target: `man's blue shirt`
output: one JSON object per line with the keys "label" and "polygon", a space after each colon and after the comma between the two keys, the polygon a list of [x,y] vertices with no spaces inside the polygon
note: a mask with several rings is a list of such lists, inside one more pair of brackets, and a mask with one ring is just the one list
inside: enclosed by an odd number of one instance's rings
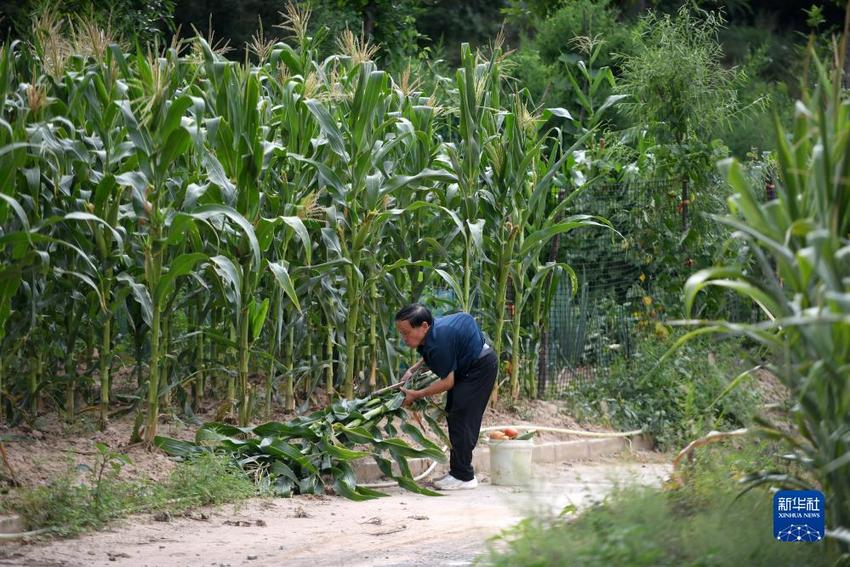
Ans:
{"label": "man's blue shirt", "polygon": [[473,317],[466,313],[457,313],[435,319],[433,324],[426,335],[424,341],[417,349],[430,370],[440,378],[444,378],[454,370],[456,380],[459,374],[464,374],[478,358],[484,346],[484,337]]}

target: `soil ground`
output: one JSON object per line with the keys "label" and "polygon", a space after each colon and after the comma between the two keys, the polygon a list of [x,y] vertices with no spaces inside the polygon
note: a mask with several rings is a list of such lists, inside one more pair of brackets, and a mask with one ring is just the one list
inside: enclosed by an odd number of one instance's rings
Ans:
{"label": "soil ground", "polygon": [[614,487],[625,483],[658,484],[671,472],[663,457],[653,453],[633,453],[619,457],[599,459],[592,462],[565,462],[536,466],[534,484],[525,488],[493,486],[485,476],[477,490],[453,492],[441,497],[419,496],[396,488],[386,489],[390,497],[359,503],[332,496],[299,496],[288,499],[254,499],[238,507],[231,505],[196,510],[184,517],[155,519],[153,515],[136,516],[116,524],[113,528],[71,540],[0,547],[0,565],[19,565],[53,567],[124,565],[141,566],[327,566],[394,566],[469,565],[488,548],[487,540],[532,514],[558,514],[571,504],[580,510],[608,494]]}
{"label": "soil ground", "polygon": [[[26,488],[48,483],[70,468],[83,464],[92,465],[96,454],[94,442],[102,442],[115,451],[126,454],[132,462],[121,470],[121,478],[128,480],[159,480],[167,478],[175,463],[159,450],[148,450],[141,443],[129,445],[134,416],[128,415],[111,422],[105,431],[101,432],[94,427],[93,414],[83,414],[74,425],[67,424],[55,414],[39,417],[33,426],[24,425],[14,428],[0,427],[0,439],[4,444],[12,468],[18,481]],[[566,413],[561,403],[534,400],[521,402],[509,408],[502,406],[488,409],[482,425],[533,424],[572,429],[604,431],[602,427],[579,424]],[[175,418],[163,417],[158,430],[158,434],[181,439],[193,440],[196,431],[201,424],[215,419],[213,407],[207,411],[198,414],[193,422],[185,422]],[[269,421],[286,421],[295,416],[279,412],[266,419],[257,419],[257,424]],[[570,440],[570,435],[546,433],[539,433],[538,442],[553,439]]]}
{"label": "soil ground", "polygon": [[[536,466],[535,484],[523,489],[493,486],[484,475],[480,488],[435,498],[416,495],[394,487],[385,490],[390,497],[358,504],[335,496],[299,496],[289,499],[253,499],[243,504],[197,509],[173,518],[161,513],[137,515],[111,525],[108,529],[74,539],[0,545],[0,564],[33,566],[144,565],[158,566],[315,565],[468,565],[487,550],[488,540],[531,514],[557,514],[570,504],[581,510],[622,483],[659,484],[670,472],[670,456],[640,452],[586,462],[563,462]],[[161,481],[169,476],[175,464],[160,451],[147,449],[141,444],[129,445],[132,415],[113,420],[105,432],[96,431],[92,413],[85,413],[69,426],[53,412],[29,425],[0,429],[0,436],[18,480],[27,488],[47,483],[72,467],[94,462],[96,441],[129,456],[132,462],[121,470],[122,479]],[[603,426],[575,422],[562,403],[534,400],[488,408],[483,425],[533,424],[589,431],[606,431]],[[201,423],[216,420],[216,407],[208,407],[190,421],[164,416],[158,433],[181,439],[192,439]],[[764,400],[779,412],[788,397],[783,386],[767,371],[758,371],[755,385]],[[256,421],[286,421],[295,416],[279,412]],[[538,442],[572,437],[564,434],[539,433]]]}
{"label": "soil ground", "polygon": [[[179,566],[300,565],[468,565],[487,548],[487,539],[512,526],[531,513],[558,513],[570,503],[581,509],[622,482],[658,483],[669,471],[668,458],[652,453],[633,453],[623,458],[581,463],[554,463],[536,467],[536,483],[527,489],[493,486],[484,474],[480,488],[436,498],[416,495],[397,488],[384,489],[391,497],[359,503],[332,496],[299,496],[289,499],[253,499],[242,504],[198,509],[173,518],[163,513],[138,515],[113,523],[106,530],[71,539],[0,545],[0,565],[53,566],[123,565]],[[54,414],[15,428],[0,428],[0,435],[17,478],[26,488],[48,483],[70,468],[93,463],[96,453],[95,442],[102,442],[114,450],[128,455],[132,463],[122,468],[121,477],[128,480],[163,480],[173,471],[174,463],[159,450],[148,450],[141,444],[128,444],[132,427],[132,415],[113,420],[105,432],[96,431],[92,413],[84,414],[71,426]],[[561,403],[533,400],[510,405],[498,404],[486,412],[483,425],[532,424],[571,429],[605,431],[604,427],[576,423]],[[181,439],[192,439],[199,425],[215,419],[215,408],[209,408],[190,421],[164,416],[158,433]],[[571,439],[569,434],[539,433],[538,441]],[[279,412],[256,422],[289,420],[294,416]]]}
{"label": "soil ground", "polygon": [[[129,480],[159,480],[167,478],[175,464],[160,451],[146,449],[142,444],[129,445],[133,416],[129,414],[112,421],[104,433],[96,430],[93,411],[79,415],[74,425],[67,424],[53,411],[48,415],[37,418],[34,424],[10,428],[0,425],[0,436],[17,479],[25,488],[47,483],[69,469],[82,464],[92,465],[96,454],[94,442],[106,443],[112,450],[128,455],[132,462],[121,470],[121,478]],[[579,423],[570,416],[563,402],[535,400],[521,400],[515,404],[508,405],[501,401],[485,413],[483,425],[515,425],[532,424],[589,431],[608,431],[605,427],[597,424]],[[192,440],[198,427],[206,422],[215,420],[216,408],[212,406],[198,412],[193,421],[182,421],[176,417],[162,416],[158,434],[181,439]],[[770,412],[779,412],[787,402],[787,391],[777,378],[762,368],[754,373],[756,378],[752,383]],[[116,374],[116,391],[131,393],[134,387],[131,374],[126,368]],[[569,435],[541,432],[536,437],[538,442],[572,439]],[[279,411],[270,416],[257,418],[256,423],[270,421],[287,421],[295,416]],[[4,487],[0,480],[0,497]]]}

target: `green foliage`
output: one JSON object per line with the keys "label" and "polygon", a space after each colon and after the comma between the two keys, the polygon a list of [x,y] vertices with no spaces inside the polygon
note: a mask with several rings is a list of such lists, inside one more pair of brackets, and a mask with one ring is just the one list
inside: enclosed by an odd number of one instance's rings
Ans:
{"label": "green foliage", "polygon": [[106,445],[100,442],[96,442],[95,447],[97,451],[94,467],[91,471],[92,479],[92,486],[94,493],[95,503],[98,508],[103,508],[104,493],[104,484],[110,481],[114,481],[120,473],[121,469],[130,462],[129,458],[124,454],[113,451]]}
{"label": "green foliage", "polygon": [[257,494],[256,486],[230,458],[210,453],[202,454],[177,465],[167,480],[161,482],[120,480],[119,475],[124,465],[129,463],[127,456],[111,450],[101,443],[96,443],[97,452],[93,465],[70,466],[63,474],[52,480],[50,484],[31,489],[19,489],[3,500],[0,510],[18,514],[23,518],[28,529],[50,528],[53,534],[67,536],[104,527],[109,521],[137,512],[162,510],[172,512],[184,510],[193,506],[211,505],[244,499]]}
{"label": "green foliage", "polygon": [[[70,419],[78,393],[100,402],[102,424],[108,416],[114,348],[120,352],[132,334],[139,388],[131,394],[135,411],[146,411],[132,438],[155,438],[160,408],[198,406],[206,395],[221,401],[222,415],[235,412],[242,427],[252,421],[262,398],[268,413],[281,396],[288,412],[310,396],[322,378],[325,392],[350,398],[392,382],[402,355],[384,313],[425,293],[443,275],[463,274],[462,306],[496,304],[474,272],[486,259],[484,227],[491,223],[494,235],[511,211],[499,210],[487,183],[534,194],[535,210],[504,201],[534,223],[513,222],[527,230],[516,250],[522,260],[513,268],[523,302],[533,306],[525,320],[538,320],[542,289],[538,254],[548,238],[588,223],[578,219],[549,228],[551,185],[563,186],[574,137],[547,122],[555,115],[530,111],[523,93],[506,103],[501,51],[496,47],[490,60],[467,46],[455,82],[431,73],[426,93],[411,72],[393,78],[375,65],[373,49],[348,33],[336,57],[320,58],[321,35],[310,36],[306,13],[288,13],[289,42],[256,45],[257,62],[230,62],[202,36],[176,43],[157,55],[118,44],[102,45],[103,52],[61,51],[48,61],[50,38],[63,38],[64,29],[52,20],[41,27],[39,45],[14,44],[0,50],[0,96],[10,104],[1,105],[10,128],[0,130],[3,227],[0,314],[3,332],[0,392],[12,419],[32,419],[55,400]],[[39,347],[47,336],[62,337],[47,349]],[[500,139],[511,140],[507,163]],[[496,170],[512,183],[487,177]],[[97,379],[101,387],[95,396],[89,386]],[[43,143],[52,144],[53,154],[40,151]],[[263,392],[250,379],[260,374]]]}
{"label": "green foliage", "polygon": [[507,0],[507,5],[502,9],[502,13],[506,16],[506,20],[519,29],[523,31],[533,27],[536,22],[544,20],[555,10],[561,7],[565,3],[561,0]]}
{"label": "green foliage", "polygon": [[[634,211],[630,218],[629,248],[643,254],[644,270],[649,278],[648,287],[653,298],[672,318],[682,315],[681,286],[694,269],[712,265],[721,254],[734,254],[734,248],[726,249],[730,230],[712,220],[711,215],[721,212],[729,192],[728,186],[714,176],[697,182],[688,182],[689,198],[689,222],[686,231],[682,225],[682,180],[676,179],[669,184],[666,191],[657,191],[642,211]],[[712,295],[713,303],[701,305],[709,318],[716,313],[724,313],[725,305]],[[726,147],[715,146],[705,161],[717,160],[727,154]]]}
{"label": "green foliage", "polygon": [[740,85],[738,93],[742,107],[752,106],[751,111],[745,113],[728,128],[719,128],[713,135],[721,137],[733,155],[742,160],[751,151],[757,152],[774,149],[773,114],[778,113],[784,126],[790,124],[792,119],[793,99],[798,93],[799,78],[803,71],[804,57],[792,34],[774,29],[766,24],[760,26],[732,25],[719,31],[719,39],[723,47],[724,63],[728,66],[737,66],[749,79]]}
{"label": "green foliage", "polygon": [[617,58],[633,52],[633,41],[628,27],[620,21],[618,12],[610,0],[578,0],[566,3],[547,18],[538,23],[534,43],[543,61],[550,64],[561,62],[575,63],[578,58],[573,42],[577,38],[585,38],[605,43],[597,62],[598,66],[614,67]]}
{"label": "green foliage", "polygon": [[96,504],[97,500],[93,497],[91,489],[79,483],[73,469],[52,480],[51,484],[13,496],[3,505],[6,510],[21,515],[29,529],[52,527],[58,527],[59,535],[71,535],[90,529],[101,528],[110,517],[110,511],[116,506],[120,508],[134,501],[132,494],[128,495],[122,490],[117,490],[114,484],[110,482],[101,487],[100,505]]}
{"label": "green foliage", "polygon": [[177,498],[181,501],[175,504],[212,505],[245,499],[257,495],[257,486],[231,457],[210,452],[204,452],[190,457],[184,462],[178,463],[165,485],[165,493],[161,495],[161,499]]}
{"label": "green foliage", "polygon": [[744,361],[739,360],[740,349],[724,343],[694,342],[678,352],[676,357],[657,367],[659,359],[673,343],[673,337],[665,338],[667,330],[662,326],[657,328],[658,336],[647,335],[638,344],[631,358],[617,358],[605,374],[601,372],[595,379],[582,382],[570,396],[570,404],[578,418],[602,419],[617,429],[631,430],[645,427],[663,450],[674,449],[713,429],[722,430],[744,426],[752,422],[759,400],[753,389],[736,389],[727,395],[725,391],[732,378],[746,369]]}
{"label": "green foliage", "polygon": [[776,29],[765,22],[760,22],[761,25],[730,25],[719,30],[718,39],[722,46],[724,63],[745,68],[748,76],[769,82],[782,82],[792,86],[799,78],[793,74],[799,70],[802,59],[793,34]]}
{"label": "green foliage", "polygon": [[686,6],[674,16],[650,13],[642,18],[633,32],[638,49],[623,60],[623,74],[618,86],[621,93],[630,96],[619,106],[635,124],[650,131],[661,148],[670,147],[664,152],[657,152],[656,159],[660,166],[675,175],[686,174],[692,178],[698,178],[707,174],[711,167],[705,158],[694,164],[695,159],[710,153],[710,134],[716,131],[719,125],[729,126],[740,111],[736,88],[742,77],[737,71],[726,69],[722,64],[722,52],[717,35],[723,24],[722,18],[714,13],[693,14]]}
{"label": "green foliage", "polygon": [[[582,103],[581,94],[587,94],[599,107],[613,89],[613,74],[618,72],[617,60],[633,50],[631,34],[628,26],[618,20],[618,13],[607,0],[582,0],[567,3],[559,8],[548,18],[535,19],[535,32],[533,39],[524,38],[514,56],[514,75],[524,87],[528,88],[534,100],[551,106],[582,107],[582,117],[590,111]],[[611,74],[611,83],[605,90],[593,89],[597,93],[588,93],[587,83],[604,83],[604,74]],[[579,77],[579,83],[568,78],[569,73]],[[584,70],[591,75],[585,79],[580,77]]]}
{"label": "green foliage", "polygon": [[793,103],[787,84],[783,82],[775,83],[754,80],[740,91],[741,99],[747,101],[758,101],[757,108],[745,114],[732,127],[719,134],[729,149],[729,153],[739,159],[744,160],[749,152],[772,151],[775,147],[775,137],[773,133],[773,115],[778,115],[783,124],[791,124]]}
{"label": "green foliage", "polygon": [[[575,109],[572,127],[578,130],[598,127],[571,168],[573,184],[581,186],[587,183],[588,204],[583,207],[610,220],[626,239],[615,251],[609,243],[601,243],[601,255],[628,256],[630,265],[647,278],[645,286],[659,308],[674,316],[679,314],[681,285],[694,268],[713,264],[729,233],[705,216],[721,212],[729,189],[712,174],[716,161],[728,155],[728,148],[713,136],[726,133],[732,120],[704,119],[705,105],[711,106],[716,113],[737,112],[733,89],[739,87],[744,74],[725,70],[716,34],[722,27],[722,21],[710,14],[699,17],[682,10],[676,17],[647,15],[634,30],[636,42],[630,53],[620,53],[625,72],[619,78],[609,65],[610,35],[578,38],[564,43],[570,54],[562,54],[557,65],[547,66],[543,55],[525,48],[514,57],[519,63],[516,73],[551,100],[562,101],[567,108]],[[591,16],[581,12],[593,4],[572,3],[558,11],[565,19],[572,9],[576,23],[603,20],[614,26],[614,17]],[[600,182],[613,184],[610,189],[636,201],[627,204],[603,196],[607,187],[599,187]],[[733,133],[748,140],[752,131],[738,132],[745,121],[760,115],[741,113]],[[634,187],[623,188],[624,180],[666,179],[644,187],[639,181]],[[686,182],[689,218],[685,227],[682,202]],[[711,312],[720,312],[726,305],[718,300],[704,306]],[[626,120],[612,120],[612,108],[623,109]],[[681,96],[690,97],[680,110],[673,108]],[[574,247],[566,252],[579,263]],[[703,84],[694,84],[691,75],[698,75]],[[589,262],[597,266],[599,257],[589,256]],[[619,21],[617,31],[629,28]],[[626,137],[617,129],[625,127]],[[583,245],[595,237],[585,237]],[[534,41],[540,46],[540,34]]]}
{"label": "green foliage", "polygon": [[[576,206],[582,210],[591,211],[609,220],[622,236],[613,241],[608,234],[584,232],[580,241],[563,245],[559,256],[588,278],[589,291],[595,295],[599,289],[612,292],[617,302],[634,301],[648,295],[653,301],[654,319],[681,317],[681,286],[695,268],[712,265],[719,253],[734,254],[734,248],[724,251],[730,230],[713,222],[708,215],[723,212],[729,188],[717,178],[689,184],[691,202],[689,206],[690,220],[687,230],[683,230],[681,202],[682,179],[667,179],[623,181],[608,181],[629,173],[616,163],[625,150],[622,146],[602,149],[597,145],[582,152],[583,159],[573,169],[573,173],[591,178],[576,201]],[[727,306],[719,293],[700,306],[707,313],[724,313]],[[628,313],[635,311],[633,303]]]}
{"label": "green foliage", "polygon": [[511,54],[509,71],[518,88],[527,89],[531,99],[553,105],[564,104],[563,93],[553,91],[553,66],[547,64],[542,60],[538,51],[532,48],[524,47]]}
{"label": "green foliage", "polygon": [[[637,176],[670,179],[667,195],[657,192],[647,198],[644,207],[629,214],[622,231],[629,238],[628,248],[644,256],[638,260],[650,282],[654,299],[672,313],[678,311],[680,285],[694,268],[711,265],[726,239],[727,232],[706,219],[706,215],[721,211],[728,189],[713,176],[716,161],[728,155],[728,148],[714,136],[726,131],[744,115],[736,92],[745,77],[741,71],[724,68],[722,50],[717,36],[724,23],[719,15],[682,8],[675,15],[650,13],[640,19],[634,30],[635,50],[622,59],[622,75],[617,79],[615,92],[624,97],[616,107],[630,122],[626,133],[635,154],[631,169]],[[683,214],[687,205],[687,221]]]}
{"label": "green foliage", "polygon": [[831,565],[824,554],[824,544],[790,545],[772,539],[772,494],[765,490],[755,490],[735,499],[740,491],[735,472],[767,464],[764,447],[739,443],[735,445],[707,449],[686,472],[685,486],[674,490],[651,488],[626,488],[615,491],[606,500],[575,518],[570,508],[559,518],[534,518],[525,520],[496,538],[486,562],[498,566],[563,565],[590,566],[625,565],[633,566],[676,565],[698,567],[740,565],[822,566]]}
{"label": "green foliage", "polygon": [[[778,172],[776,198],[764,203],[759,199],[763,187],[747,178],[739,162],[731,160],[722,165],[735,194],[729,200],[729,214],[717,219],[735,230],[733,236],[746,244],[747,261],[727,264],[695,273],[685,285],[685,306],[689,314],[700,291],[711,288],[731,290],[757,305],[764,314],[765,323],[740,325],[727,321],[706,322],[689,336],[723,332],[750,338],[771,351],[771,368],[789,390],[795,403],[788,415],[795,430],[767,422],[761,424],[766,435],[784,440],[792,450],[786,457],[809,470],[825,493],[829,510],[828,526],[837,531],[850,526],[850,444],[847,434],[850,425],[850,335],[848,283],[850,279],[850,191],[848,185],[850,166],[850,119],[846,96],[839,83],[844,65],[839,65],[831,74],[814,58],[819,80],[815,89],[796,104],[793,130],[789,133],[776,121],[776,160]],[[757,474],[753,482],[812,485],[809,480]],[[836,544],[846,555],[850,549],[846,539]]]}
{"label": "green foliage", "polygon": [[[671,476],[672,495],[677,506],[685,512],[689,508],[696,509],[718,505],[716,496],[718,492],[725,498],[737,496],[746,489],[745,480],[753,470],[787,471],[795,468],[794,464],[782,460],[776,454],[778,443],[760,438],[757,434],[748,434],[744,436],[732,437],[706,445],[697,447],[689,454],[681,459],[677,468]],[[756,491],[760,498],[772,496],[768,493]],[[733,502],[729,502],[729,506],[738,506]]]}
{"label": "green foliage", "polygon": [[[417,19],[423,15],[423,2],[419,0],[386,1],[338,0],[309,0],[290,3],[301,10],[310,10],[312,14],[307,30],[308,34],[315,39],[319,57],[323,58],[337,53],[337,43],[344,32],[348,30],[381,47],[378,57],[384,66],[394,67],[398,61],[418,54],[421,45],[427,38],[418,30]],[[205,34],[210,34],[229,46],[228,57],[235,60],[243,60],[261,29],[264,41],[276,42],[287,38],[291,29],[281,24],[281,17],[286,17],[289,3],[272,0],[233,3],[225,0],[209,0],[205,2],[182,1],[175,14],[176,21],[186,32],[194,28]]]}
{"label": "green foliage", "polygon": [[50,527],[62,535],[69,535],[90,529],[98,529],[128,506],[134,504],[139,496],[138,486],[117,480],[122,467],[130,461],[125,455],[111,451],[101,443],[97,443],[95,460],[92,466],[69,467],[64,473],[47,485],[13,495],[7,505],[9,509],[21,515],[30,529]]}
{"label": "green foliage", "polygon": [[419,51],[420,42],[426,39],[417,29],[417,18],[423,15],[423,3],[419,0],[405,0],[399,1],[379,0],[375,1],[353,0],[344,1],[334,0],[310,0],[308,4],[313,12],[311,19],[314,23],[312,28],[325,27],[328,31],[328,39],[319,46],[321,55],[325,56],[333,54],[336,48],[334,43],[344,30],[349,30],[380,46],[379,58],[383,66],[392,67],[397,62],[416,55]]}
{"label": "green foliage", "polygon": [[322,55],[327,55],[335,51],[335,41],[344,30],[348,29],[359,34],[363,28],[363,16],[362,11],[358,9],[358,2],[341,2],[333,0],[318,0],[309,2],[309,6],[312,11],[310,28],[311,34],[315,35],[319,28],[327,28],[325,40],[317,45]]}
{"label": "green foliage", "polygon": [[14,38],[32,39],[33,21],[46,13],[59,20],[69,17],[76,18],[76,35],[85,36],[89,30],[79,24],[89,22],[111,31],[115,36],[129,43],[138,42],[142,45],[149,45],[164,38],[165,34],[174,31],[173,17],[177,0],[148,0],[141,2],[134,0],[114,0],[108,3],[99,2],[94,0],[26,0],[13,5],[5,4],[2,10],[10,19],[1,23],[10,25],[7,34]]}
{"label": "green foliage", "polygon": [[[407,412],[401,407],[405,397],[404,392],[388,391],[382,394],[355,400],[337,400],[326,409],[283,423],[271,422],[252,428],[240,428],[220,423],[207,423],[197,431],[194,443],[163,437],[156,437],[155,443],[168,454],[182,458],[196,458],[212,451],[228,454],[260,484],[263,491],[282,496],[311,493],[322,494],[331,487],[338,495],[355,500],[366,500],[387,495],[358,485],[352,464],[356,460],[372,456],[385,476],[392,478],[405,489],[430,496],[437,494],[416,484],[409,468],[407,458],[427,457],[437,461],[445,461],[444,450],[424,435],[421,429],[409,421]],[[427,413],[427,402],[421,399],[413,407],[420,410],[432,431],[448,443],[446,435],[437,423],[435,416]],[[409,384],[410,389],[421,389],[436,378],[430,374],[415,376]],[[396,436],[403,431],[417,443],[418,448]],[[389,457],[397,463],[399,472],[394,474]],[[368,450],[358,449],[364,445]]]}

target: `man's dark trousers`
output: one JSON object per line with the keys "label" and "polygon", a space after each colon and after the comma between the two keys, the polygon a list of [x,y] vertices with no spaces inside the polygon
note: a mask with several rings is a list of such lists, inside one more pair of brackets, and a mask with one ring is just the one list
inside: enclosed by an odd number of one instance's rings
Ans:
{"label": "man's dark trousers", "polygon": [[497,357],[491,348],[485,355],[479,358],[464,372],[455,374],[455,383],[452,389],[448,391],[446,407],[449,436],[452,446],[450,454],[450,475],[462,481],[468,481],[474,478],[472,459],[473,450],[477,443],[483,415],[495,382],[497,371]]}

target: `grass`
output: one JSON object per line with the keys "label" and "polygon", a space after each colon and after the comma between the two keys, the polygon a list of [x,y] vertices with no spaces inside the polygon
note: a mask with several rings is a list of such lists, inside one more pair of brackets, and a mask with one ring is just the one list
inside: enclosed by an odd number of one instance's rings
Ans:
{"label": "grass", "polygon": [[211,505],[242,500],[258,494],[255,484],[229,457],[207,453],[178,464],[165,482],[135,482],[118,480],[118,473],[130,460],[124,455],[113,452],[101,445],[93,466],[69,467],[63,474],[47,485],[31,489],[20,489],[14,492],[0,504],[0,511],[17,514],[22,517],[29,531],[49,527],[54,535],[69,536],[104,527],[110,521],[139,512],[165,511],[172,513],[184,511],[194,506]]}
{"label": "grass", "polygon": [[737,481],[748,470],[777,465],[772,457],[775,447],[749,440],[705,448],[684,471],[684,485],[680,487],[654,488],[622,488],[594,507],[577,517],[566,514],[558,518],[530,518],[493,540],[485,563],[500,566],[606,566],[610,565],[639,566],[671,565],[701,567],[750,565],[791,566],[829,566],[823,543],[791,544],[774,541],[772,534],[772,495],[767,489],[757,488],[741,495],[742,485]]}

